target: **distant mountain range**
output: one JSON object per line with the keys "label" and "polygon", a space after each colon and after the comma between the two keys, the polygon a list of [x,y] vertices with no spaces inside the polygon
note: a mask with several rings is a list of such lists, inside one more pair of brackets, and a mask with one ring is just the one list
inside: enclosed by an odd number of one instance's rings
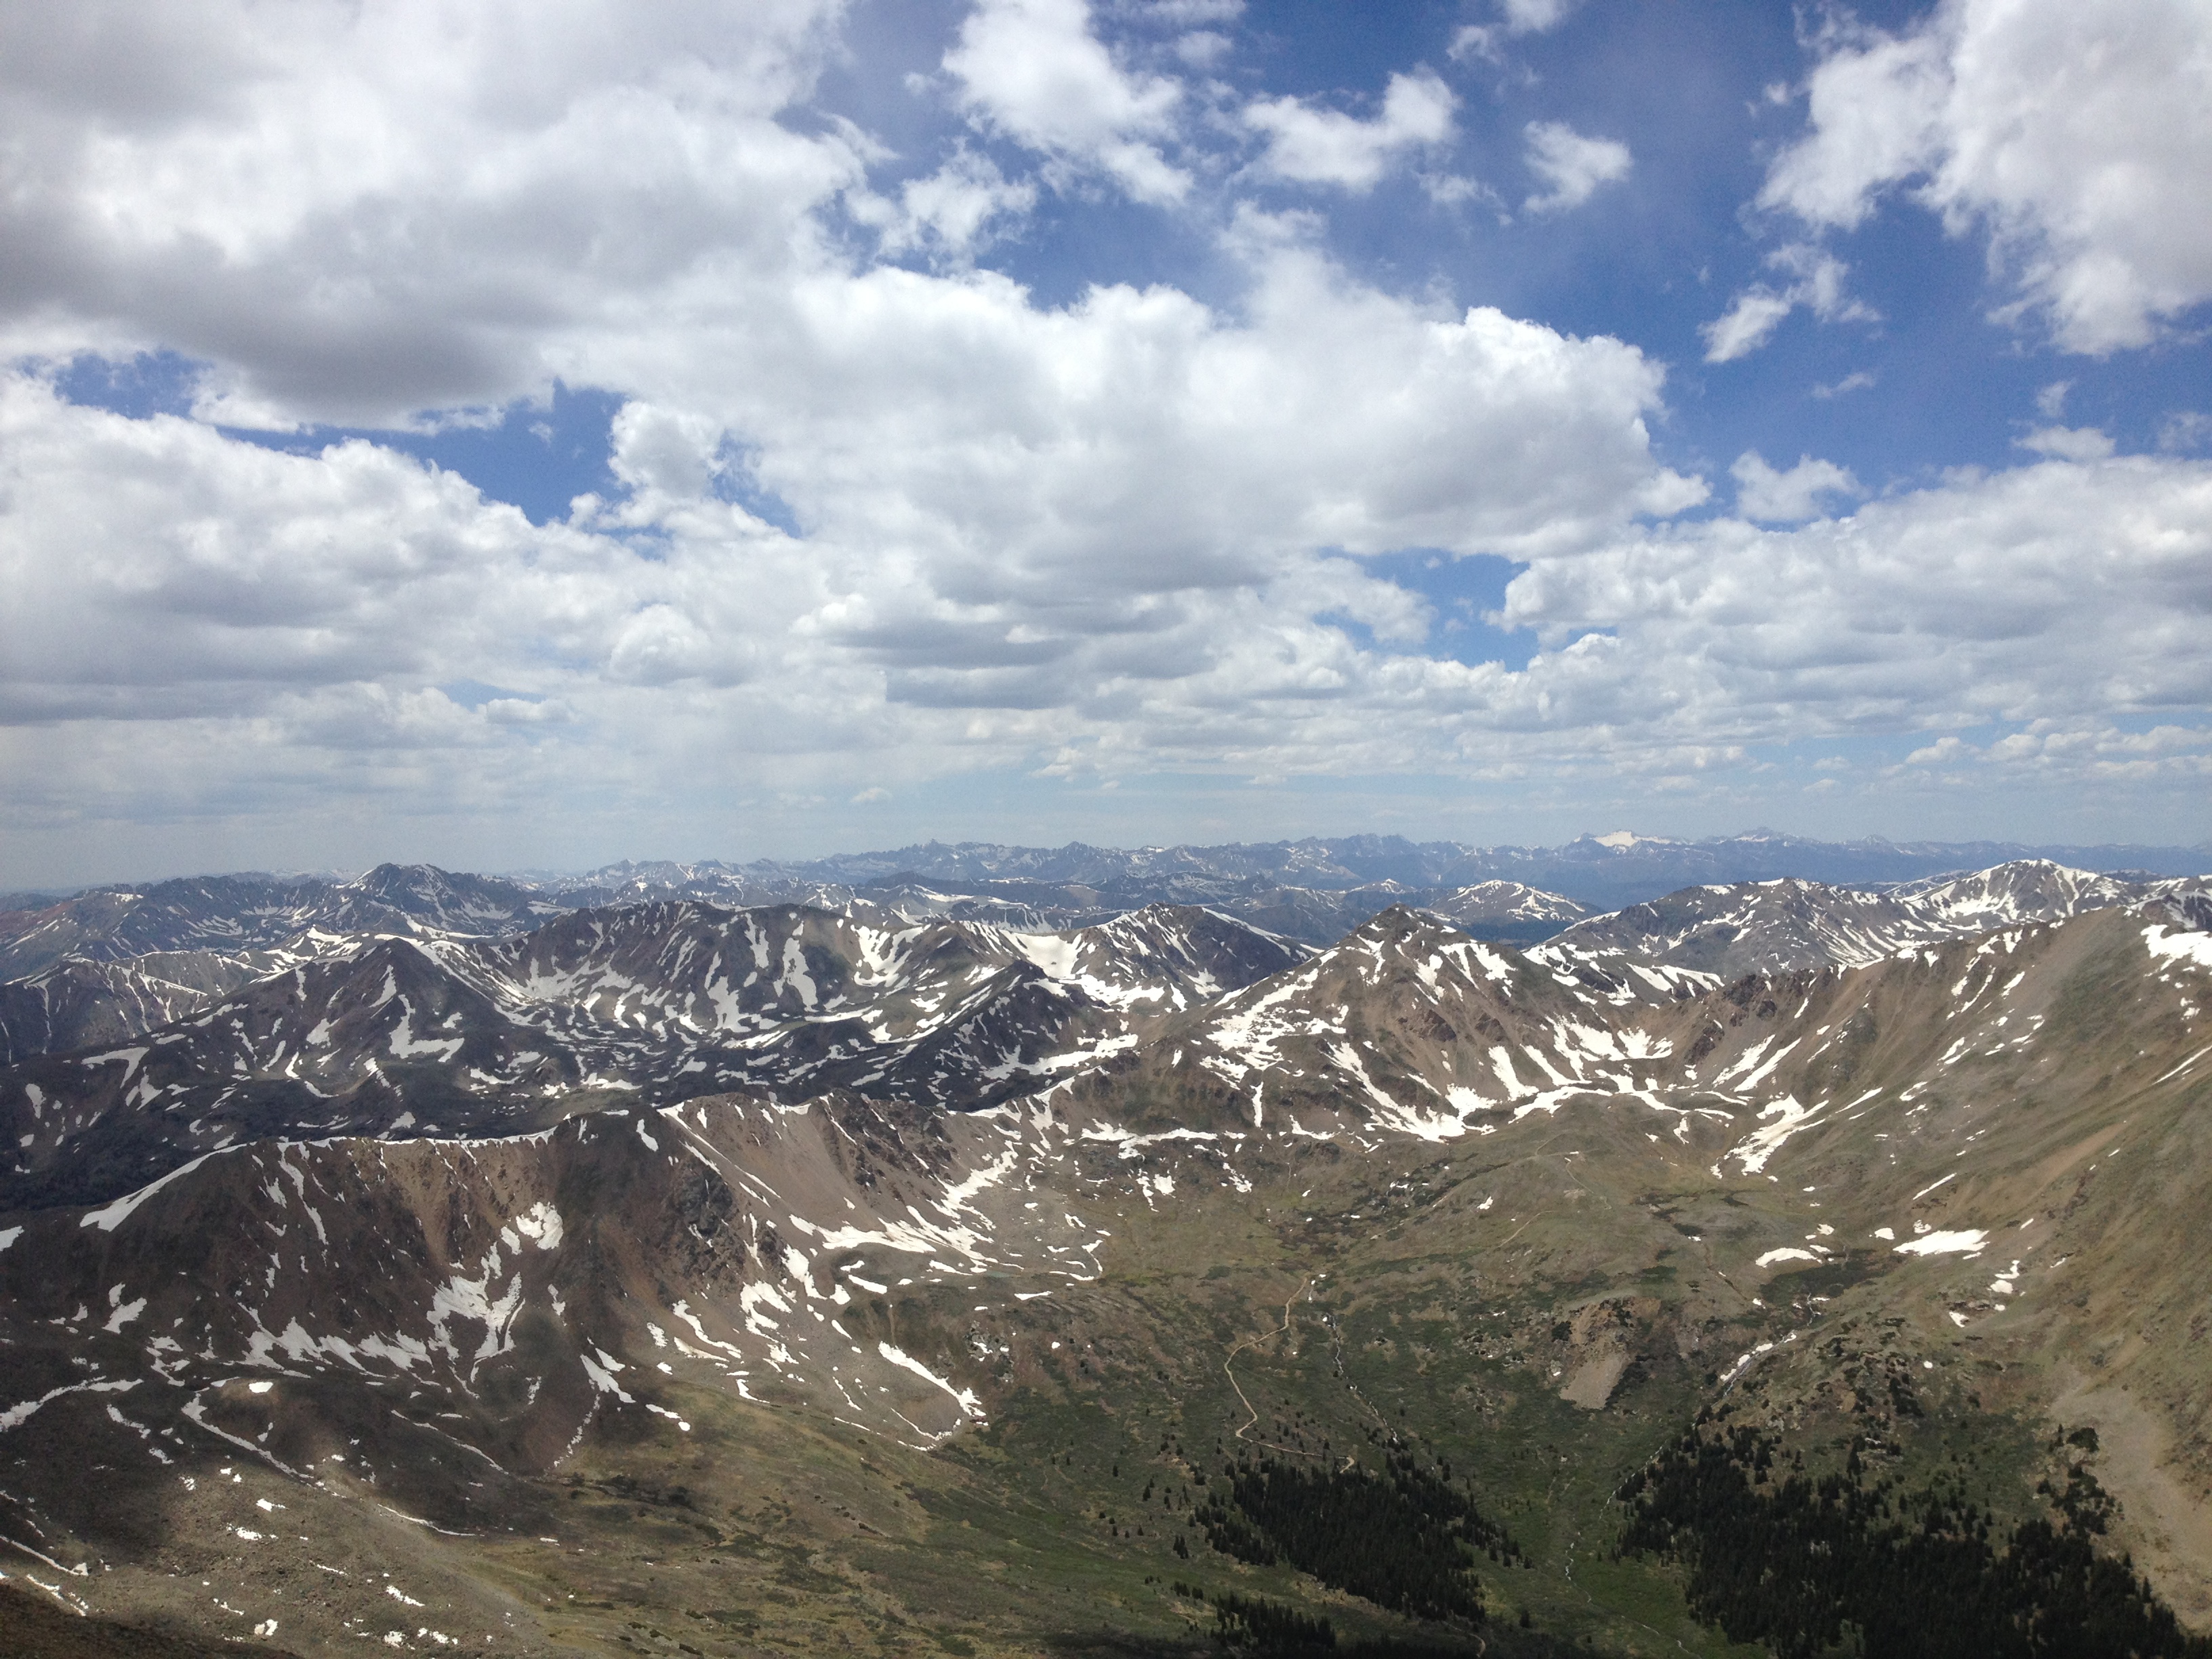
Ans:
{"label": "distant mountain range", "polygon": [[580,876],[546,876],[543,889],[577,902],[610,902],[648,896],[738,897],[741,887],[760,900],[799,898],[806,890],[837,888],[860,893],[932,887],[951,897],[1062,908],[1090,904],[1129,909],[1147,902],[1249,903],[1269,893],[1419,896],[1423,902],[1483,883],[1508,882],[1570,899],[1586,911],[1612,910],[1692,884],[1796,878],[1842,885],[1879,885],[1976,870],[2023,859],[2043,859],[2094,872],[2180,877],[2212,872],[2212,846],[2039,846],[1994,842],[1834,842],[1755,831],[1696,842],[1616,834],[1583,836],[1560,847],[1488,847],[1370,835],[1277,842],[1114,849],[1075,843],[1059,848],[939,842],[798,862],[620,864]]}
{"label": "distant mountain range", "polygon": [[1427,908],[1482,938],[1533,944],[1590,915],[1648,902],[1690,886],[1790,879],[1875,890],[2022,860],[2045,860],[2095,873],[2178,878],[2212,872],[2212,846],[2043,848],[1990,842],[1828,842],[1761,832],[1690,842],[1617,833],[1549,848],[1483,848],[1373,836],[1203,847],[1112,849],[1073,843],[1052,850],[991,843],[935,843],[799,862],[623,862],[579,874],[475,875],[386,863],[356,878],[242,873],[102,886],[66,895],[0,895],[0,975],[19,976],[72,955],[101,961],[166,951],[273,949],[307,931],[421,930],[489,937],[524,931],[564,910],[691,899],[735,908],[793,902],[909,920],[931,915],[1040,932],[1079,927],[1152,904],[1203,905],[1309,944],[1328,944],[1393,902]]}

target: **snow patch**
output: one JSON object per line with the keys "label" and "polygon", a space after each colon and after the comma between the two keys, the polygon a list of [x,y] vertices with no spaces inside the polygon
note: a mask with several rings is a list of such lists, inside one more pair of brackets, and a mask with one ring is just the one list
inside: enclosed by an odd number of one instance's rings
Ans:
{"label": "snow patch", "polygon": [[216,1154],[211,1152],[196,1158],[146,1186],[82,1217],[79,1225],[112,1232],[142,1205],[162,1188],[188,1175]]}
{"label": "snow patch", "polygon": [[976,1396],[971,1390],[956,1389],[948,1380],[938,1376],[900,1349],[885,1341],[878,1341],[878,1352],[888,1361],[918,1376],[946,1393],[953,1399],[965,1416],[980,1420],[983,1414]]}
{"label": "snow patch", "polygon": [[1784,1247],[1767,1251],[1756,1258],[1756,1266],[1766,1267],[1785,1261],[1816,1261],[1820,1259],[1813,1250],[1792,1247]]}
{"label": "snow patch", "polygon": [[2156,956],[2212,969],[2212,933],[2170,930],[2163,925],[2154,925],[2145,930],[2144,939],[2147,948]]}
{"label": "snow patch", "polygon": [[563,1237],[562,1221],[557,1209],[550,1202],[541,1200],[527,1211],[514,1218],[501,1231],[501,1237],[510,1249],[519,1249],[521,1239],[529,1239],[540,1249],[551,1250],[559,1249]]}
{"label": "snow patch", "polygon": [[1935,1231],[1894,1247],[1895,1253],[1920,1255],[1933,1255],[1945,1254],[1977,1254],[1985,1247],[1988,1238],[1986,1230]]}

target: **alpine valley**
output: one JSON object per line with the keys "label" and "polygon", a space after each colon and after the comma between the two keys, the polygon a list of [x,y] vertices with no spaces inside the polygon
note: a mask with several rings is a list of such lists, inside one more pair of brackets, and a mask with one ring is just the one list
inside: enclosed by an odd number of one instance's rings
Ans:
{"label": "alpine valley", "polygon": [[2212,1655],[2212,881],[2197,851],[1645,841],[1623,834],[1552,849],[1478,849],[1374,839],[1136,852],[934,846],[801,866],[623,865],[582,877],[483,877],[388,865],[357,878],[232,876],[4,900],[0,967],[0,1620],[9,1654],[1188,1654]]}

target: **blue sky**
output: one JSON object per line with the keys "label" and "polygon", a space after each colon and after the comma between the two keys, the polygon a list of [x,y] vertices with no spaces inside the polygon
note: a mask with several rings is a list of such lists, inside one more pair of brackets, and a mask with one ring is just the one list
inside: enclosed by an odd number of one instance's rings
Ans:
{"label": "blue sky", "polygon": [[0,28],[0,97],[16,144],[0,216],[0,556],[16,600],[0,630],[0,762],[13,887],[237,866],[351,867],[390,856],[489,868],[825,852],[928,837],[1139,842],[1371,830],[1525,843],[1605,829],[2196,842],[2212,775],[2211,18],[2185,1],[1830,8],[1516,0],[1348,6],[1205,0],[697,0],[636,20],[613,5],[203,4],[11,16]]}

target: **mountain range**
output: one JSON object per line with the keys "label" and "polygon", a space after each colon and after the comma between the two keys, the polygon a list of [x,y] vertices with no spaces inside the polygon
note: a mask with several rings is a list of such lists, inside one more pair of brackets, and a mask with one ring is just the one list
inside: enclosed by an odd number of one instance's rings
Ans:
{"label": "mountain range", "polygon": [[[2016,860],[1840,886],[1798,872],[1687,885],[1594,915],[1573,897],[1401,844],[1361,841],[1224,856],[943,848],[940,869],[786,871],[800,889],[678,890],[764,875],[634,866],[569,886],[386,866],[356,881],[219,878],[82,895],[9,915],[0,1032],[0,1531],[9,1583],[142,1650],[662,1652],[1198,1650],[1726,1653],[1746,1614],[1703,1588],[1742,1542],[1687,1524],[1655,1553],[1648,1493],[1686,1445],[1740,1459],[1748,1492],[1784,1504],[1792,1477],[1963,1520],[1949,1571],[1981,1547],[2030,1627],[2063,1616],[2020,1576],[2039,1528],[2124,1577],[2136,1650],[2182,1653],[2212,1617],[2212,1401],[2202,1359],[2212,1268],[2186,1230],[2212,1207],[2212,881]],[[1238,907],[1261,899],[1322,925],[1288,893],[1382,900],[1320,943]],[[1152,896],[1206,881],[1259,884],[1202,904]],[[1357,1540],[1391,1536],[1380,1577]]]}
{"label": "mountain range", "polygon": [[1484,936],[1534,943],[1595,910],[1610,911],[1694,885],[1791,878],[1875,888],[2033,859],[2134,878],[2191,876],[2212,868],[2212,847],[2038,848],[1994,842],[1825,842],[1762,831],[1692,842],[1621,831],[1550,848],[1486,848],[1369,836],[1256,844],[1130,849],[936,843],[805,861],[623,862],[586,872],[460,876],[427,866],[383,865],[358,878],[240,874],[88,889],[73,894],[0,893],[0,974],[19,976],[70,953],[105,959],[167,950],[240,950],[275,945],[313,926],[336,931],[421,928],[489,934],[521,931],[562,910],[684,898],[735,907],[797,902],[840,909],[866,904],[908,919],[932,914],[1049,932],[1158,903],[1207,905],[1309,943],[1326,945],[1393,902],[1439,908]]}

